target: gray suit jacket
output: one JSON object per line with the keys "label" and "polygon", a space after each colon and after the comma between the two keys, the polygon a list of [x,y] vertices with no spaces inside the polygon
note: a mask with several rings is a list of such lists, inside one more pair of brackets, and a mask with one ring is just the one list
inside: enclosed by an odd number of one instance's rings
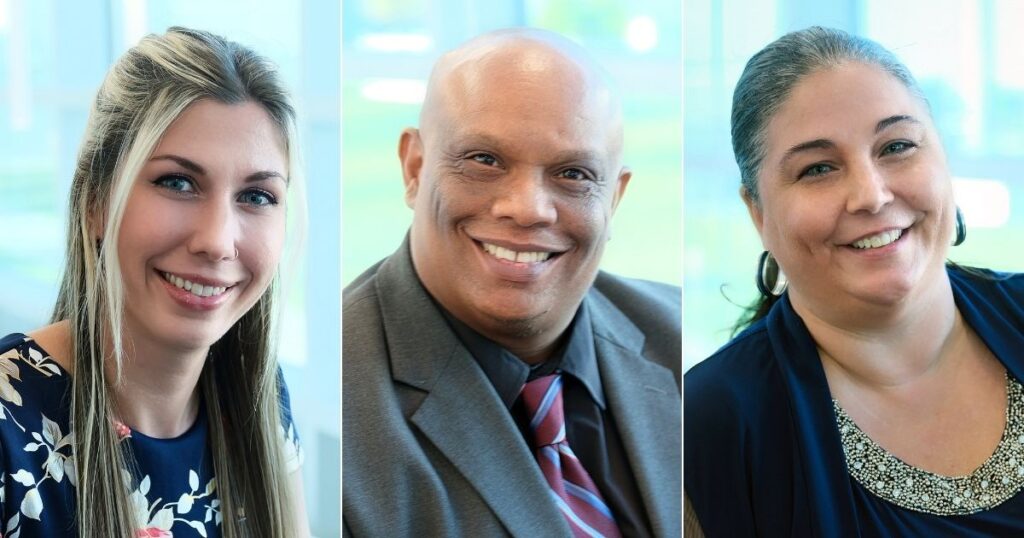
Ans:
{"label": "gray suit jacket", "polygon": [[[570,529],[550,496],[549,489],[530,450],[487,377],[450,328],[416,277],[406,243],[393,255],[371,268],[345,289],[343,303],[343,519],[346,536],[475,536],[569,537]],[[649,519],[657,537],[681,535],[680,297],[677,287],[620,278],[601,273],[585,298],[591,313],[598,365],[609,407],[619,431]]]}

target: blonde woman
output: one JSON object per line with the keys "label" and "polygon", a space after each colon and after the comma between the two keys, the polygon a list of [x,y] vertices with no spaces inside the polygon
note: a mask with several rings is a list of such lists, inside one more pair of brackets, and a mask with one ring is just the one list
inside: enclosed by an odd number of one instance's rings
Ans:
{"label": "blonde woman", "polygon": [[274,357],[275,279],[286,233],[287,193],[296,189],[294,112],[274,68],[250,50],[207,33],[174,27],[162,36],[149,36],[119,59],[98,90],[71,185],[67,261],[52,326],[0,339],[0,401],[1,529],[4,536],[302,536],[308,534],[301,494],[298,449],[285,389]]}

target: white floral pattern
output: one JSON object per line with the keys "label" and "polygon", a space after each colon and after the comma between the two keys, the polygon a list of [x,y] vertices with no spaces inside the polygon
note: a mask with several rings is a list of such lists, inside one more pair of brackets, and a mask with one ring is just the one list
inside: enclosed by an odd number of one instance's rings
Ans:
{"label": "white floral pattern", "polygon": [[[131,493],[130,498],[137,521],[143,522],[137,533],[137,537],[172,537],[171,529],[176,522],[180,522],[194,529],[199,536],[208,537],[206,524],[213,522],[218,528],[222,521],[219,505],[220,501],[215,497],[215,478],[211,478],[200,492],[200,478],[194,470],[188,470],[188,490],[180,495],[177,501],[165,502],[160,497],[151,502],[147,497],[150,489],[150,478],[147,474]],[[202,521],[188,517],[192,514],[198,502],[203,509],[204,516]]]}
{"label": "white floral pattern", "polygon": [[[40,414],[41,420],[39,430],[31,430],[18,421],[12,407],[19,408],[23,407],[23,398],[12,381],[21,382],[20,364],[33,369],[44,377],[61,376],[61,370],[55,362],[35,347],[27,347],[8,349],[0,355],[0,420],[9,420],[22,432],[29,435],[32,440],[23,445],[23,451],[33,453],[44,452],[45,456],[38,468],[18,468],[15,472],[0,473],[0,502],[6,503],[7,477],[26,488],[18,508],[3,526],[3,535],[9,538],[21,536],[23,517],[39,521],[45,508],[39,488],[48,480],[59,484],[66,479],[71,486],[76,486],[76,479],[72,451],[73,440],[71,435],[64,435],[59,425],[44,414]],[[38,480],[35,473],[40,473]]]}
{"label": "white floral pattern", "polygon": [[[74,440],[68,426],[70,384],[67,373],[27,336],[11,335],[0,340],[0,536],[10,538],[22,536],[64,536],[74,527],[74,488],[77,484],[73,452]],[[197,536],[205,538],[219,537],[222,516],[206,440],[205,415],[201,414],[196,426],[177,440],[159,440],[133,434],[125,425],[116,424],[121,443],[130,443],[139,468],[137,477],[124,471],[125,484],[131,492],[129,498],[138,522],[137,538],[180,537]],[[302,462],[302,453],[288,407],[283,407],[282,440],[289,472],[297,469]]]}

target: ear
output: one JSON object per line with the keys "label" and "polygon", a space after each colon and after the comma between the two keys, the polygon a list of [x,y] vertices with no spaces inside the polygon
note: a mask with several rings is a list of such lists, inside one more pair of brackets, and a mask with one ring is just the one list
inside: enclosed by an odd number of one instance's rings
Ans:
{"label": "ear", "polygon": [[739,192],[740,195],[746,205],[752,221],[756,228],[759,235],[763,238],[762,232],[763,226],[763,211],[758,201],[754,200],[748,190],[743,186],[741,186]]}
{"label": "ear", "polygon": [[612,208],[613,215],[624,193],[632,175],[632,171],[627,167],[623,167],[618,176],[618,181],[613,194]]}
{"label": "ear", "polygon": [[405,202],[409,208],[414,208],[416,198],[418,191],[423,164],[423,147],[419,132],[416,128],[407,128],[401,133],[398,151],[403,173],[403,179],[405,187]]}

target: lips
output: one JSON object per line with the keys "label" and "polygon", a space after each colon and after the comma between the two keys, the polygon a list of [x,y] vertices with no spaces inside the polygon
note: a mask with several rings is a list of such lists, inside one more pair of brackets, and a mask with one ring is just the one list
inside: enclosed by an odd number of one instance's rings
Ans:
{"label": "lips", "polygon": [[851,243],[850,246],[860,250],[880,248],[895,242],[903,235],[905,229],[892,229],[864,237]]}
{"label": "lips", "polygon": [[485,269],[502,281],[526,284],[540,279],[558,260],[566,250],[539,244],[519,244],[491,239],[485,240],[473,240],[479,248],[477,250]]}
{"label": "lips", "polygon": [[205,297],[218,296],[224,293],[231,286],[223,286],[207,285],[167,272],[160,272],[161,276],[169,283],[198,297]]}
{"label": "lips", "polygon": [[238,283],[214,279],[192,274],[177,274],[166,271],[155,270],[168,293],[179,305],[190,310],[205,311],[216,309],[226,302]]}
{"label": "lips", "polygon": [[519,263],[537,263],[545,261],[551,257],[552,252],[546,251],[517,251],[489,243],[481,242],[481,246],[486,252],[499,259]]}

